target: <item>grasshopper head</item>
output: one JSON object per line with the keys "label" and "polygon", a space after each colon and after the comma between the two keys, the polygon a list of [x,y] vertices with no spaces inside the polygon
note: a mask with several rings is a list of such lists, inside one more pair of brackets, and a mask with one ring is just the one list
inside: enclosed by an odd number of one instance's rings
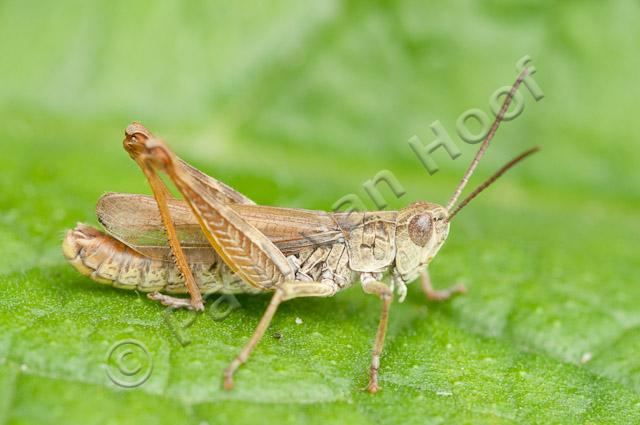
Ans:
{"label": "grasshopper head", "polygon": [[[525,158],[539,150],[539,148],[533,148],[524,152],[505,165],[456,206],[454,204],[469,177],[463,178],[448,206],[444,207],[437,204],[424,202],[416,202],[399,211],[396,220],[396,253],[395,264],[396,270],[402,278],[404,282],[408,282],[416,278],[420,270],[426,266],[438,252],[448,235],[450,223],[455,215],[480,193],[488,187],[504,173]],[[473,167],[469,167],[472,172]]]}
{"label": "grasshopper head", "polygon": [[162,141],[158,139],[140,123],[134,122],[126,128],[123,143],[125,150],[129,153],[130,157],[142,166],[149,164],[163,171],[172,160],[172,156],[171,152],[166,145]]}
{"label": "grasshopper head", "polygon": [[399,211],[396,223],[396,269],[406,283],[416,277],[420,270],[426,266],[436,254],[448,236],[449,228],[448,213],[444,207],[434,203],[416,202]]}
{"label": "grasshopper head", "polygon": [[516,164],[530,155],[538,151],[538,148],[529,149],[513,159],[487,180],[456,206],[459,197],[489,145],[512,100],[515,93],[520,85],[530,73],[530,68],[525,68],[518,77],[507,96],[490,130],[485,137],[480,148],[460,181],[446,207],[431,203],[417,202],[398,212],[396,224],[396,270],[405,282],[412,280],[416,277],[422,267],[426,266],[437,253],[448,236],[449,226],[453,217],[475,197]]}

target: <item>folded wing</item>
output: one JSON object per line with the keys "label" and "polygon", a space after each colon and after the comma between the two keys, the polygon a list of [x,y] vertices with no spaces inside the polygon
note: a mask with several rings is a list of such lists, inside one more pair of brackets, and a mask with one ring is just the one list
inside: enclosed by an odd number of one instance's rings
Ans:
{"label": "folded wing", "polygon": [[[246,203],[233,203],[227,205],[273,242],[286,256],[295,254],[308,247],[323,244],[330,244],[342,238],[342,233],[331,214],[327,212],[265,206]],[[155,259],[170,259],[170,251],[156,202],[152,196],[120,193],[107,193],[100,198],[96,207],[98,219],[109,234],[142,254]],[[168,203],[170,213],[184,251],[191,263],[209,263],[216,255],[202,231],[195,216],[185,202],[177,199],[170,199]]]}

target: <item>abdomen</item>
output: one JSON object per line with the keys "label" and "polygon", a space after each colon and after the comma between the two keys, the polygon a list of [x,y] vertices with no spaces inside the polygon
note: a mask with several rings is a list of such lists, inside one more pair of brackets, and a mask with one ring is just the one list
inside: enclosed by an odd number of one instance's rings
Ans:
{"label": "abdomen", "polygon": [[[177,294],[187,293],[183,278],[174,262],[148,258],[112,237],[86,225],[78,224],[75,229],[68,231],[63,242],[63,252],[66,258],[75,269],[97,282],[125,289],[134,289],[144,292],[161,292]],[[263,291],[246,283],[236,275],[221,261],[215,256],[211,262],[190,264],[193,275],[202,293],[257,293]]]}

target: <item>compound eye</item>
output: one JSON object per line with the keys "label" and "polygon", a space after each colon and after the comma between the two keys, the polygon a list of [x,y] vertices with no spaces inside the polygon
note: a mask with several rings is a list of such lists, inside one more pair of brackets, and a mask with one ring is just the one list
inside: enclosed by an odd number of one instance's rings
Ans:
{"label": "compound eye", "polygon": [[418,246],[423,247],[426,245],[429,240],[431,233],[432,225],[430,216],[426,214],[419,214],[412,218],[408,226],[408,231],[410,239]]}

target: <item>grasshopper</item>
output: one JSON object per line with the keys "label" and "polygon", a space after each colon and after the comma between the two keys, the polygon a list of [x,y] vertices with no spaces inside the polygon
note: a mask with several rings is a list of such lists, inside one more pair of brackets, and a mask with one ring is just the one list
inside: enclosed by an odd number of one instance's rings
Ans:
{"label": "grasshopper", "polygon": [[[247,197],[186,163],[173,153],[166,144],[139,123],[130,124],[125,131],[124,148],[144,172],[154,196],[108,193],[97,202],[97,216],[107,233],[82,224],[67,232],[63,244],[63,252],[68,261],[81,273],[98,282],[148,293],[148,297],[170,307],[204,310],[202,294],[219,293],[273,293],[272,298],[252,336],[224,373],[223,387],[231,390],[235,372],[247,360],[269,325],[279,305],[284,301],[302,297],[330,297],[359,280],[365,293],[381,298],[382,308],[372,352],[368,390],[373,393],[379,390],[378,373],[391,303],[395,292],[402,303],[406,295],[407,284],[420,276],[423,291],[430,300],[443,300],[467,290],[461,284],[439,292],[433,288],[426,268],[446,240],[453,217],[476,196],[512,166],[537,150],[530,149],[509,162],[456,206],[457,201],[493,137],[517,89],[528,73],[526,68],[514,83],[482,144],[446,207],[434,203],[416,202],[398,211],[358,212],[327,212],[257,205]],[[174,198],[159,174],[164,173],[181,194],[184,200]],[[188,298],[173,296],[188,293]]]}

